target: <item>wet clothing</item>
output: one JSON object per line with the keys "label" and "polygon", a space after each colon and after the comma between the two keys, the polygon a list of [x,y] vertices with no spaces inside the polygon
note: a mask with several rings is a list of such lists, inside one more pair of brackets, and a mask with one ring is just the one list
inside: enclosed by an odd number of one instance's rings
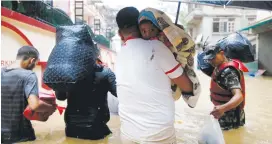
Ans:
{"label": "wet clothing", "polygon": [[78,83],[73,91],[68,92],[67,94],[65,93],[56,92],[57,99],[61,100],[65,100],[67,97],[67,106],[65,114],[65,119],[66,127],[65,131],[67,136],[76,138],[96,140],[104,138],[111,133],[110,129],[108,128],[107,123],[110,119],[109,110],[107,102],[107,94],[109,90],[114,96],[117,96],[116,91],[116,87],[115,76],[113,72],[108,68],[103,67],[99,65],[95,73],[90,75],[84,79],[79,82]]}
{"label": "wet clothing", "polygon": [[241,126],[243,126],[245,123],[245,114],[244,109],[236,108],[236,109],[225,112],[225,114],[218,120],[221,128],[222,130],[226,130],[238,128]]}
{"label": "wet clothing", "polygon": [[38,96],[38,80],[36,74],[30,70],[21,69],[21,68],[14,69],[10,69],[2,68],[1,71],[1,143],[11,143],[28,141],[36,139],[34,131],[30,121],[23,116],[23,112],[28,105],[27,98],[32,94]]}
{"label": "wet clothing", "polygon": [[[214,105],[221,105],[227,103],[233,96],[232,92],[230,91],[233,89],[241,89],[244,99],[245,97],[245,85],[243,73],[233,65],[232,66],[233,62],[229,62],[229,63],[214,70],[214,73],[212,74],[211,89],[211,101],[212,101]],[[239,126],[243,126],[245,123],[245,113],[244,111],[245,99],[239,106],[225,113],[219,120],[220,125],[222,129],[226,130],[234,128],[238,128]]]}
{"label": "wet clothing", "polygon": [[121,136],[122,136],[131,141],[139,143],[154,143],[159,144],[161,143],[166,144],[173,143],[176,141],[174,124],[175,108],[174,98],[172,97],[171,80],[182,75],[183,70],[179,63],[175,59],[170,50],[161,42],[157,40],[145,40],[138,38],[130,39],[125,42],[117,56],[115,71],[116,69],[117,88],[119,104],[119,112],[121,124]]}

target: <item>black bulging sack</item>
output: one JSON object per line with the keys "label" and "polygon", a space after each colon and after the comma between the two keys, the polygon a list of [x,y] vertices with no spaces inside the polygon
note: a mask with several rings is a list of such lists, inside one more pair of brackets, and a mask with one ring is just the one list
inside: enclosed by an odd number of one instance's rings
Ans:
{"label": "black bulging sack", "polygon": [[56,44],[51,53],[47,62],[47,66],[44,73],[43,78],[43,82],[48,86],[54,90],[61,91],[68,91],[72,89],[76,83],[91,74],[94,73],[95,61],[98,55],[99,51],[94,45],[89,29],[87,25],[73,25],[71,26],[63,26],[57,27],[56,35]]}
{"label": "black bulging sack", "polygon": [[214,70],[214,67],[209,63],[203,59],[206,54],[205,52],[200,52],[197,56],[197,64],[199,65],[197,65],[200,70],[205,74],[209,76],[211,76]]}
{"label": "black bulging sack", "polygon": [[226,57],[230,58],[231,59],[237,59],[245,63],[252,62],[254,61],[253,48],[252,44],[250,42],[246,37],[239,33],[234,33],[218,41],[217,44],[218,46],[219,44],[220,48],[224,50]]}

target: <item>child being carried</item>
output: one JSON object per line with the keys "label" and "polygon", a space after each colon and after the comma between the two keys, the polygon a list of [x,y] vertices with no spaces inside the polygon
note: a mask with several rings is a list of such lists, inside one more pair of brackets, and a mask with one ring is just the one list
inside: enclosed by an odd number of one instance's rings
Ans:
{"label": "child being carried", "polygon": [[182,93],[180,89],[174,84],[172,84],[172,90],[174,94],[173,95],[176,101],[182,95],[185,102],[191,107],[195,107],[199,97],[201,89],[200,88],[200,84],[198,79],[193,69],[194,61],[195,49],[195,45],[193,41],[190,36],[186,33],[181,25],[177,25],[173,24],[170,18],[163,12],[159,10],[151,8],[146,8],[140,12],[140,15],[138,20],[139,24],[139,28],[143,39],[150,40],[156,39],[164,43],[171,51],[174,55],[176,59],[181,65],[189,78],[193,84],[193,94],[188,94]]}

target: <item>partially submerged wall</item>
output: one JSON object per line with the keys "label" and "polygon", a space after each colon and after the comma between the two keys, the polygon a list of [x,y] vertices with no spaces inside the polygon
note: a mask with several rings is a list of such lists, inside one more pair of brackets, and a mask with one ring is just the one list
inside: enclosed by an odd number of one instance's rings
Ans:
{"label": "partially submerged wall", "polygon": [[258,61],[259,69],[264,69],[267,71],[263,75],[272,76],[272,42],[272,30],[267,32],[261,33],[259,35],[259,52],[258,57],[259,57]]}

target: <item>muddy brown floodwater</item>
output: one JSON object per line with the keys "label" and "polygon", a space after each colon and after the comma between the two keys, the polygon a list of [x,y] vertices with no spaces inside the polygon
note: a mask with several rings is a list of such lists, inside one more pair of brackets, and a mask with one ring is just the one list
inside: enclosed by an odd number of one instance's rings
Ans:
{"label": "muddy brown floodwater", "polygon": [[[246,105],[245,109],[246,115],[246,125],[241,128],[224,132],[224,137],[227,144],[272,144],[272,77],[258,77],[254,78],[246,76]],[[176,121],[175,123],[177,140],[179,144],[197,144],[198,136],[200,131],[209,115],[209,113],[213,107],[209,97],[209,86],[210,78],[199,72],[198,73],[202,87],[202,93],[196,108],[192,109],[187,106],[181,99],[176,102]],[[114,134],[103,140],[97,141],[82,140],[70,138],[66,138],[64,131],[65,126],[64,123],[63,116],[55,112],[48,121],[43,123],[34,121],[32,123],[36,133],[37,140],[33,142],[26,142],[25,144],[89,144],[120,144],[120,131],[119,129],[120,125],[119,116],[111,116],[111,119],[108,124]],[[59,105],[65,106],[65,102],[58,102]]]}

